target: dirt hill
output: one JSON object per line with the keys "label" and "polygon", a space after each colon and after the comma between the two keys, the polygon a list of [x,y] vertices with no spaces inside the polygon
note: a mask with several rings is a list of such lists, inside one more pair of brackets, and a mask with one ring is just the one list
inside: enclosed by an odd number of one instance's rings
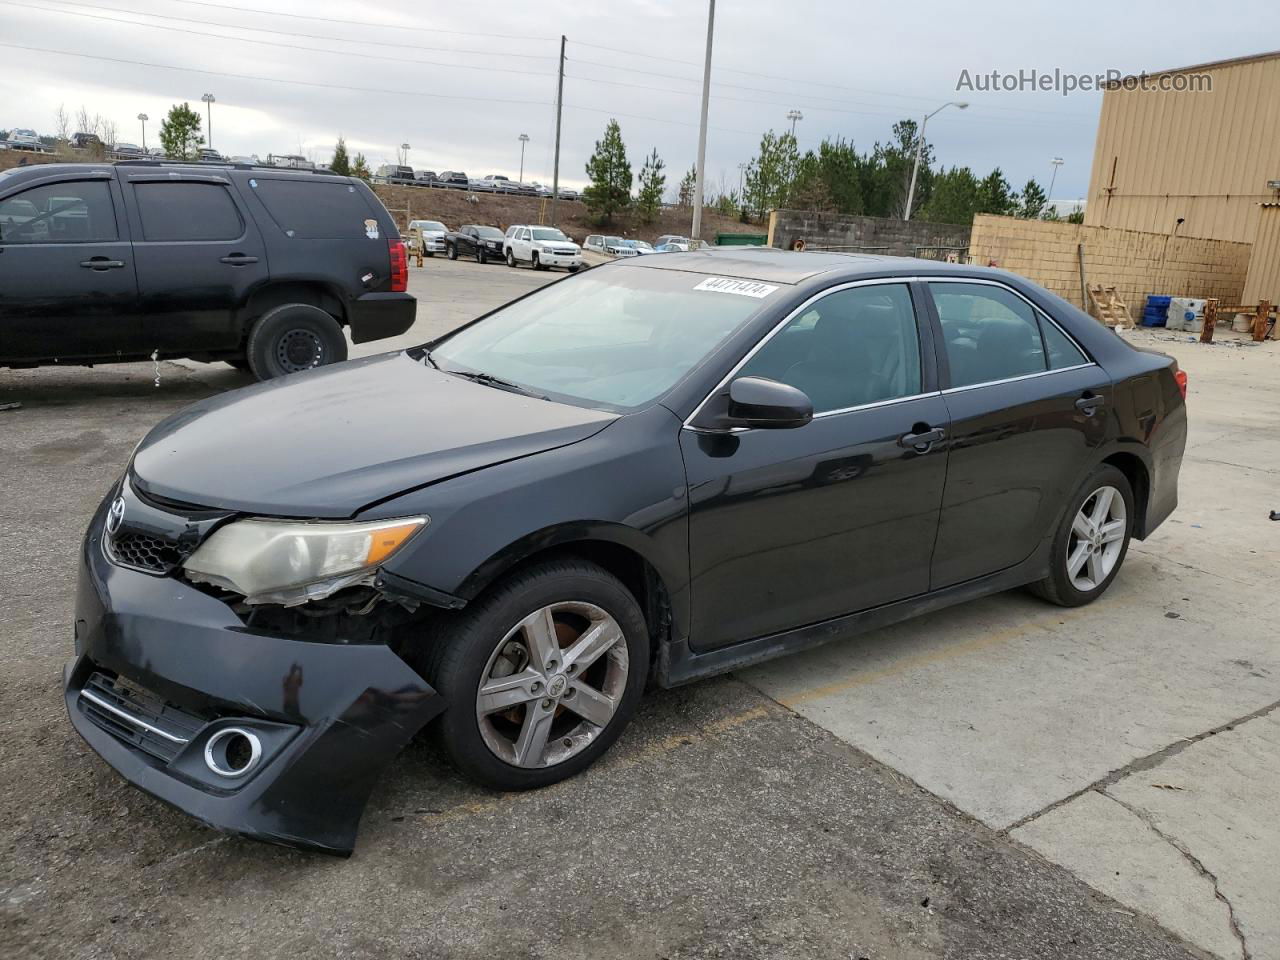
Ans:
{"label": "dirt hill", "polygon": [[[550,199],[484,193],[470,194],[463,191],[375,184],[373,188],[403,230],[409,219],[437,219],[452,229],[467,223],[490,225],[505,229],[513,223],[548,223],[550,218]],[[691,210],[687,208],[663,208],[652,224],[642,224],[629,215],[620,217],[610,227],[600,227],[591,223],[585,205],[578,201],[561,200],[558,209],[558,224],[565,233],[580,242],[590,233],[608,233],[651,242],[662,234],[688,235],[691,225]],[[713,241],[718,232],[766,234],[765,229],[759,225],[742,223],[735,218],[728,218],[704,209],[702,231],[704,239]]]}

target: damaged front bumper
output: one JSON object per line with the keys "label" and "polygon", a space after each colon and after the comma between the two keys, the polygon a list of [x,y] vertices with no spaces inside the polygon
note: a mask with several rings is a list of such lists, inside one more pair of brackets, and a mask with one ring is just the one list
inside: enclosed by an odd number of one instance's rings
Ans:
{"label": "damaged front bumper", "polygon": [[[268,841],[341,855],[351,854],[361,814],[377,776],[417,731],[444,709],[443,698],[387,645],[310,642],[252,630],[223,602],[171,576],[157,576],[111,563],[101,550],[106,503],[93,518],[81,550],[75,625],[75,660],[65,668],[65,700],[71,723],[92,748],[131,783],[213,827]],[[229,759],[226,748],[238,743],[245,748]]]}

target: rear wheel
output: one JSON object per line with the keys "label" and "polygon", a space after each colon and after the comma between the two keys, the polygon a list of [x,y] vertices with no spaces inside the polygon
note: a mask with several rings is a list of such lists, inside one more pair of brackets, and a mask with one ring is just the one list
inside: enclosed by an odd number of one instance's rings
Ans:
{"label": "rear wheel", "polygon": [[483,785],[499,789],[524,789],[548,785],[574,775],[594,762],[616,739],[635,711],[648,672],[649,642],[645,620],[634,597],[615,577],[596,565],[568,558],[538,564],[510,578],[458,616],[437,641],[426,675],[449,704],[436,729],[444,750],[462,772]]}
{"label": "rear wheel", "polygon": [[1051,548],[1051,564],[1049,576],[1029,586],[1032,591],[1048,601],[1063,606],[1079,606],[1093,601],[1104,593],[1118,573],[1126,555],[1134,523],[1135,511],[1132,489],[1125,475],[1116,467],[1104,464],[1093,471],[1077,492],[1064,516]]}
{"label": "rear wheel", "polygon": [[321,308],[305,304],[286,304],[271,309],[255,323],[250,333],[246,349],[247,362],[250,369],[259,380],[265,380],[347,359],[347,342],[337,321]]}

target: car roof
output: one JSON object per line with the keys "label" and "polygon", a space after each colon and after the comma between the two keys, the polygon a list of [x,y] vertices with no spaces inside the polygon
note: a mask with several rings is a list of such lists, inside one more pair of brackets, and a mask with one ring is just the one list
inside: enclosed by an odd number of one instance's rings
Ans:
{"label": "car roof", "polygon": [[799,284],[820,276],[839,275],[839,279],[893,275],[962,273],[967,276],[1004,275],[1001,271],[923,259],[862,254],[787,251],[770,247],[733,247],[706,249],[685,253],[669,253],[659,257],[629,259],[618,264],[624,268],[672,270],[776,283]]}

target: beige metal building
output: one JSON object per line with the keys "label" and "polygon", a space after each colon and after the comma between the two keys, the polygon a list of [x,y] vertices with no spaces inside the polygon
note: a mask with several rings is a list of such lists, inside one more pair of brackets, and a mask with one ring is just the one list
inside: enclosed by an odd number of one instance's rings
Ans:
{"label": "beige metal building", "polygon": [[1280,191],[1267,189],[1267,182],[1280,179],[1280,51],[1147,74],[1147,83],[1193,86],[1191,75],[1203,75],[1211,85],[1211,90],[1142,90],[1114,87],[1104,92],[1086,209],[1086,224],[1237,241],[1252,242],[1258,226],[1260,203],[1280,199]]}
{"label": "beige metal building", "polygon": [[1280,51],[1146,74],[1147,90],[1115,86],[1104,93],[1085,215],[1085,224],[1184,236],[1246,242],[1256,244],[1244,293],[1245,302],[1280,298],[1280,208],[1280,190],[1268,185],[1280,181]]}

